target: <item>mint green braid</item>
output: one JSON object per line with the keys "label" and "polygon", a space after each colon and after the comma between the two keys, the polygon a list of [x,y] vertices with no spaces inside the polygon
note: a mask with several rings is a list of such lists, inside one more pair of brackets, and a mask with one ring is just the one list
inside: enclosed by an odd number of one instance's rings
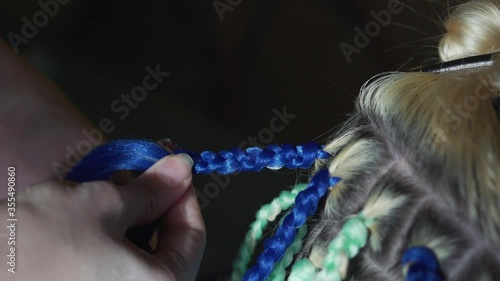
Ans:
{"label": "mint green braid", "polygon": [[362,212],[355,217],[349,219],[344,223],[342,228],[335,238],[331,241],[328,247],[328,253],[325,257],[323,263],[323,269],[317,274],[316,269],[309,259],[302,259],[293,266],[288,281],[302,281],[306,280],[329,281],[341,281],[345,276],[347,269],[349,259],[354,258],[366,244],[368,240],[369,234],[368,228],[373,224],[374,219],[366,218]]}
{"label": "mint green braid", "polygon": [[363,212],[361,212],[355,217],[349,219],[344,223],[342,228],[338,234],[330,243],[328,248],[328,252],[323,261],[323,267],[316,277],[316,281],[341,281],[347,273],[347,269],[349,260],[356,256],[359,252],[366,244],[368,240],[369,234],[368,228],[373,224],[375,220],[371,218],[366,218]]}
{"label": "mint green braid", "polygon": [[316,269],[309,259],[301,259],[293,265],[291,272],[288,278],[288,281],[302,281],[313,280],[316,276]]}
{"label": "mint green braid", "polygon": [[294,255],[298,253],[302,247],[302,241],[307,233],[307,225],[303,225],[298,231],[297,235],[293,242],[290,246],[286,251],[282,259],[277,263],[269,277],[265,280],[270,281],[281,281],[285,280],[286,274],[286,268],[290,265],[293,260]]}
{"label": "mint green braid", "polygon": [[283,211],[288,210],[293,204],[298,193],[306,188],[308,184],[298,184],[290,191],[282,191],[279,196],[270,203],[263,206],[261,208],[256,215],[256,220],[251,225],[249,230],[246,234],[244,241],[240,247],[238,256],[233,263],[233,270],[230,279],[232,281],[240,281],[249,264],[254,252],[256,245],[261,239],[264,231],[270,221],[274,221],[276,217]]}

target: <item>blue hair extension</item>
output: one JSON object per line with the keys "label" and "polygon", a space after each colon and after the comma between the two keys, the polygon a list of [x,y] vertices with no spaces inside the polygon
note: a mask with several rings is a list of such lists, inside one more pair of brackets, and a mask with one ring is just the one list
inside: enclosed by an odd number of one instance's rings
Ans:
{"label": "blue hair extension", "polygon": [[437,258],[434,253],[434,252],[427,248],[422,246],[415,246],[405,251],[403,255],[401,263],[405,265],[409,264],[409,267],[405,281],[442,281],[443,279],[440,275],[439,270],[439,266]]}
{"label": "blue hair extension", "polygon": [[117,140],[97,147],[79,161],[70,171],[66,176],[65,179],[77,182],[93,181],[98,180],[107,180],[116,172],[121,170],[144,171],[150,167],[156,162],[169,154],[162,146],[154,142],[143,140]]}
{"label": "blue hair extension", "polygon": [[302,168],[302,169],[309,168],[317,158],[324,159],[332,156],[327,152],[323,151],[321,146],[313,142],[310,142],[303,145],[295,146],[287,144],[280,146],[273,144],[267,146],[263,149],[258,147],[251,147],[244,150],[239,148],[235,148],[229,151],[224,151],[217,153],[206,151],[199,156],[188,152],[195,162],[194,172],[198,174],[206,174],[216,172],[223,174],[228,174],[236,172],[258,172],[265,168],[276,170],[284,167],[289,169]]}
{"label": "blue hair extension", "polygon": [[316,212],[320,200],[332,186],[336,185],[340,180],[340,178],[334,177],[330,177],[328,169],[323,169],[316,173],[306,189],[298,194],[295,200],[295,206],[290,213],[285,218],[282,223],[273,236],[266,240],[262,254],[257,259],[256,264],[246,272],[243,278],[244,281],[254,281],[266,279],[272,271],[276,264],[283,256],[287,248],[291,245],[295,238],[298,229],[305,223],[309,216]]}
{"label": "blue hair extension", "polygon": [[[281,146],[275,145],[270,145],[264,148],[252,147],[245,149],[236,148],[218,153],[207,151],[198,154],[182,150],[175,151],[175,153],[185,153],[191,156],[194,162],[193,173],[200,174],[208,174],[214,172],[225,174],[237,172],[256,172],[266,168],[273,169],[290,168],[309,168],[315,160],[328,158],[332,155],[322,150],[322,146],[313,142],[302,145],[294,146],[286,144]],[[98,180],[107,180],[116,172],[122,170],[131,170],[141,172],[146,170],[159,160],[169,154],[161,145],[150,141],[142,140],[118,140],[98,147],[80,160],[65,177],[68,180],[79,182]]]}

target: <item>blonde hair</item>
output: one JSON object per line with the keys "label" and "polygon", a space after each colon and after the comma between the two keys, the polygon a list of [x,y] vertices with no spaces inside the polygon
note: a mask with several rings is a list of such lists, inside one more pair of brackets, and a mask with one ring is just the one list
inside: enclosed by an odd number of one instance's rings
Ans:
{"label": "blonde hair", "polygon": [[[412,246],[426,246],[435,252],[440,263],[442,274],[449,280],[497,280],[500,275],[500,160],[500,127],[498,102],[500,95],[500,57],[496,57],[492,67],[443,74],[423,73],[386,73],[366,84],[361,90],[354,115],[344,125],[342,130],[325,146],[325,150],[335,154],[334,159],[317,161],[316,170],[327,166],[331,175],[343,178],[336,189],[332,189],[319,214],[320,218],[309,234],[304,247],[298,258],[308,258],[315,267],[321,268],[327,246],[338,233],[344,221],[361,210],[375,197],[391,196],[384,202],[405,202],[402,207],[389,204],[377,205],[377,212],[384,213],[379,208],[386,208],[387,212],[370,230],[369,244],[349,264],[343,280],[402,280],[403,272],[399,263],[403,251]],[[500,1],[472,1],[456,8],[445,23],[447,32],[440,42],[440,54],[443,61],[500,50]],[[391,200],[398,197],[402,200]]]}
{"label": "blonde hair", "polygon": [[440,43],[439,47],[441,59],[445,61],[476,55],[500,51],[500,14],[498,13],[500,6],[500,1],[496,0],[488,1],[472,1],[459,6],[454,11],[444,25],[446,33]]}

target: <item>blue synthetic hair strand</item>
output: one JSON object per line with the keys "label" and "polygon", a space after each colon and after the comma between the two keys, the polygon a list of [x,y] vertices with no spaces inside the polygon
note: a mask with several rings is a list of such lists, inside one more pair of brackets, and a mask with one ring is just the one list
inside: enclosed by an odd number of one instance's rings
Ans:
{"label": "blue synthetic hair strand", "polygon": [[[174,153],[186,153],[192,157],[194,162],[193,173],[198,174],[207,174],[215,172],[226,174],[237,172],[257,172],[265,168],[274,169],[287,168],[291,169],[300,168],[309,168],[315,160],[328,158],[332,155],[322,150],[322,146],[312,141],[303,145],[295,146],[286,144],[281,146],[275,145],[270,145],[264,148],[252,147],[245,149],[235,148],[231,150],[217,153],[209,151],[205,151],[200,154],[177,149]],[[141,172],[146,170],[159,160],[170,154],[160,144],[145,140],[117,140],[96,148],[86,156],[66,175],[65,179],[78,182],[109,179],[116,171],[129,170]]]}
{"label": "blue synthetic hair strand", "polygon": [[287,215],[273,236],[266,240],[263,253],[258,257],[255,265],[247,271],[243,278],[244,281],[252,281],[265,280],[273,270],[276,264],[284,255],[287,249],[293,242],[299,228],[303,226],[307,219],[316,212],[320,199],[325,195],[329,188],[335,186],[340,180],[340,178],[334,177],[330,177],[328,169],[322,169],[314,175],[311,181],[306,189],[298,194],[295,200],[295,205],[290,214]]}
{"label": "blue synthetic hair strand", "polygon": [[440,276],[438,260],[435,253],[426,247],[420,246],[417,246],[407,249],[403,255],[403,256],[401,261],[402,265],[409,265],[409,266],[405,281],[441,281],[444,279]]}
{"label": "blue synthetic hair strand", "polygon": [[144,140],[117,140],[104,145],[98,146],[87,155],[82,158],[71,170],[64,179],[79,182],[100,180],[108,180],[115,172],[123,170],[140,171],[145,171],[156,162],[169,154],[163,147],[156,143]]}
{"label": "blue synthetic hair strand", "polygon": [[233,270],[231,274],[230,281],[241,281],[243,274],[245,273],[253,255],[258,242],[262,239],[265,229],[271,221],[275,220],[279,214],[290,209],[295,201],[295,199],[299,192],[303,191],[308,186],[305,184],[298,184],[291,190],[286,190],[281,192],[279,196],[270,203],[263,206],[261,208],[256,214],[256,220],[251,224],[250,228],[245,236],[244,241],[240,247],[238,256],[233,263]]}
{"label": "blue synthetic hair strand", "polygon": [[299,168],[303,169],[308,168],[313,164],[316,159],[323,159],[328,158],[332,155],[322,150],[323,147],[314,142],[310,142],[303,145],[295,146],[285,144],[281,146],[273,144],[269,145],[264,148],[252,147],[243,150],[239,148],[234,148],[229,151],[224,151],[217,153],[208,151],[202,152],[200,156],[187,152],[193,159],[195,163],[194,172],[198,174],[206,174],[216,172],[223,174],[228,174],[236,172],[257,172],[267,168],[275,170],[283,168],[294,169]]}

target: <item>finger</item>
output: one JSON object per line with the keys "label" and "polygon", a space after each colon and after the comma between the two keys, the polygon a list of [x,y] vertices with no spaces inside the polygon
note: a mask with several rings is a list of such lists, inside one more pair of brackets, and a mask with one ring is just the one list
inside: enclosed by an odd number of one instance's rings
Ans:
{"label": "finger", "polygon": [[159,232],[159,241],[154,256],[170,270],[172,275],[176,277],[175,280],[194,280],[196,276],[201,260],[203,253],[206,239],[205,234],[205,227],[203,219],[193,186],[191,185],[189,189],[183,196],[165,215],[160,221]]}
{"label": "finger", "polygon": [[193,165],[193,161],[187,154],[181,154],[177,155],[169,155],[160,160],[140,176],[122,189],[125,203],[124,210],[124,223],[127,228],[133,226],[143,225],[154,221],[161,216],[181,198],[191,184],[192,176],[191,170]]}

